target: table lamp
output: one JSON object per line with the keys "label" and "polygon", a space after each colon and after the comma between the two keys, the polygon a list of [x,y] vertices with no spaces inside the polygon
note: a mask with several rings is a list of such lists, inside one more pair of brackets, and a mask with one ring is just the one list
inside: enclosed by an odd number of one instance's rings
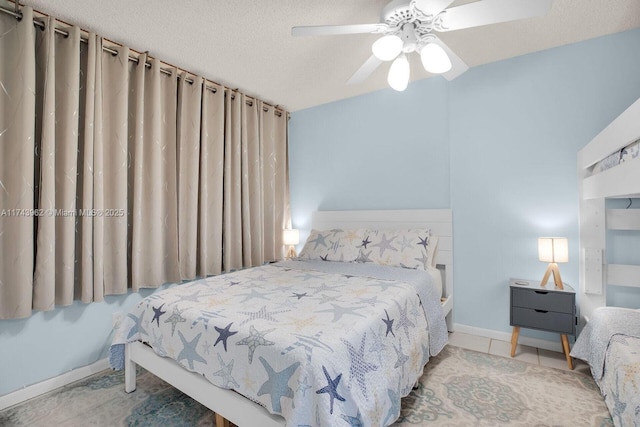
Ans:
{"label": "table lamp", "polygon": [[554,282],[557,288],[563,289],[563,286],[561,277],[557,263],[564,263],[568,262],[568,242],[567,238],[553,237],[543,237],[538,239],[538,246],[539,260],[543,262],[548,262],[549,264],[542,280],[541,286],[545,286],[552,272],[554,277]]}
{"label": "table lamp", "polygon": [[283,229],[283,244],[289,247],[286,254],[286,259],[291,259],[297,257],[295,246],[299,243],[299,229]]}

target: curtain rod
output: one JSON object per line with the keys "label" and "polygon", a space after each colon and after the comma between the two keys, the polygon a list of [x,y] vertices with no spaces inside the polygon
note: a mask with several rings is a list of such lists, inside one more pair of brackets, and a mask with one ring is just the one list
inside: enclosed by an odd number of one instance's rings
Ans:
{"label": "curtain rod", "polygon": [[[18,10],[19,2],[14,2],[16,10],[11,10],[4,7],[0,6],[0,11],[14,17],[18,20],[22,20],[22,13]],[[277,106],[273,106],[264,102],[263,112],[268,112],[270,107],[274,108],[275,113],[281,118],[283,110]],[[80,39],[82,43],[88,43],[86,36],[90,33],[84,29],[80,29],[81,33]],[[69,33],[63,29],[57,27],[53,30],[64,37],[68,37]],[[107,52],[115,56],[119,53],[118,51],[103,45],[102,49]],[[191,75],[195,74],[183,69],[161,61],[161,63],[173,68]],[[45,22],[38,20],[34,17],[34,25],[43,29],[45,28]],[[172,70],[160,67],[160,72],[169,76],[173,75]],[[34,10],[34,14],[39,18],[47,17],[50,15]],[[208,86],[207,87],[205,78],[205,89],[217,94],[217,88]],[[139,57],[135,56],[129,55],[128,59],[133,62],[139,63]],[[249,99],[245,102],[252,107],[254,98],[246,95]],[[121,47],[124,45],[106,39],[107,43]],[[194,83],[193,79],[186,77],[185,81],[190,84]],[[151,63],[145,62],[145,67],[151,68]],[[138,55],[142,54],[130,48],[129,49]],[[231,94],[231,99],[235,99],[235,95]],[[73,26],[64,22],[67,27]],[[212,83],[217,83],[212,81]]]}

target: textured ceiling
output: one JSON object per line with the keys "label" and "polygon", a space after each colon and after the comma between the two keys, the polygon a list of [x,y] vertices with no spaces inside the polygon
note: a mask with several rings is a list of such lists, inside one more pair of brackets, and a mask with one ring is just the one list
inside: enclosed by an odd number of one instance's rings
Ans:
{"label": "textured ceiling", "polygon": [[[312,37],[290,37],[291,26],[306,25],[376,23],[387,0],[204,0],[178,1],[156,0],[22,0],[24,4],[139,51],[149,51],[151,55],[181,68],[293,111],[385,88],[388,65],[384,65],[362,84],[349,86],[344,84],[370,54],[370,46],[378,36],[372,34]],[[543,17],[439,34],[442,40],[471,67],[566,44],[640,27],[640,0],[553,0],[552,11]],[[421,67],[418,57],[412,57],[412,80],[430,77]],[[468,3],[470,0],[457,0],[452,6]]]}

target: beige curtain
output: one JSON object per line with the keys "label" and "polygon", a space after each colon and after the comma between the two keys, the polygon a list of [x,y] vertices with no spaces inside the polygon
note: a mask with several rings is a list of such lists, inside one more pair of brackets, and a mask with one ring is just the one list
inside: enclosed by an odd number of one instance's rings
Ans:
{"label": "beige curtain", "polygon": [[[78,209],[89,210],[93,208],[94,183],[93,178],[95,145],[101,147],[102,141],[101,123],[102,111],[102,98],[101,85],[95,83],[101,81],[101,58],[99,54],[102,50],[101,40],[94,34],[89,34],[86,52],[86,62],[81,63],[82,74],[86,76],[85,84],[81,86],[81,97],[80,115],[85,119],[80,121],[80,130],[81,146],[79,153],[78,181],[80,187],[78,195]],[[77,284],[79,289],[75,290],[81,295],[82,302],[101,301],[104,295],[104,290],[99,281],[94,281],[94,277],[101,275],[102,267],[102,257],[93,258],[94,246],[94,236],[93,219],[88,216],[82,216],[77,221],[76,246],[80,251],[76,265]],[[96,242],[103,241],[96,236]],[[101,262],[94,266],[95,261]]]}
{"label": "beige curtain", "polygon": [[177,78],[174,70],[171,76],[161,75],[160,62],[155,58],[148,70],[144,65],[147,59],[145,55],[141,55],[135,71],[135,84],[133,90],[135,104],[133,113],[136,118],[133,127],[133,192],[132,285],[134,291],[141,287],[156,287],[164,283],[176,282],[180,280],[178,256],[176,153]]}
{"label": "beige curtain", "polygon": [[17,21],[12,17],[0,14],[0,109],[0,210],[0,293],[0,318],[17,318],[29,316],[32,310],[35,224],[30,218],[19,215],[24,212],[30,212],[35,208],[34,199],[34,120],[24,120],[24,117],[35,117],[35,32],[33,27],[32,12],[29,8],[24,8],[22,21]]}
{"label": "beige curtain", "polygon": [[[222,248],[223,240],[222,236],[223,212],[224,166],[225,133],[224,129],[225,119],[225,92],[223,87],[218,85],[212,85],[213,91],[202,87],[202,103],[199,170],[200,185],[199,190],[197,251],[198,275],[202,277],[221,273],[223,266]],[[182,222],[186,216],[181,215]]]}
{"label": "beige curtain", "polygon": [[103,40],[92,33],[81,43],[81,31],[73,26],[65,37],[55,33],[56,19],[47,17],[43,30],[34,30],[32,10],[25,6],[22,21],[0,14],[0,194],[0,318],[28,317],[33,310],[50,310],[78,299],[86,303],[102,300],[105,296],[228,271],[282,258],[282,229],[288,222],[286,114],[240,93],[173,69],[162,70],[160,61],[141,54],[137,62],[129,60],[130,52],[127,47],[114,47],[115,53],[103,50]]}
{"label": "beige curtain", "polygon": [[198,212],[198,202],[200,175],[200,142],[201,120],[200,112],[202,101],[202,94],[203,78],[197,77],[191,84],[186,80],[187,76],[183,72],[178,83],[178,133],[177,137],[178,155],[178,199],[180,272],[183,279],[192,279],[197,276],[198,222],[193,220],[194,214]]}
{"label": "beige curtain", "polygon": [[238,221],[242,214],[242,174],[241,165],[242,111],[247,106],[235,100],[239,94],[229,90],[225,93],[226,103],[225,109],[224,160],[223,217],[223,267],[226,272],[242,267],[243,258],[242,249],[242,221]]}
{"label": "beige curtain", "polygon": [[[104,295],[126,293],[128,282],[128,243],[129,238],[128,219],[129,206],[128,199],[131,191],[129,187],[130,161],[131,152],[129,130],[129,96],[130,76],[128,56],[130,51],[125,47],[118,48],[115,55],[103,51],[101,39],[97,38],[96,48],[95,111],[92,123],[90,115],[86,117],[86,129],[93,129],[95,135],[93,154],[93,175],[87,177],[88,186],[93,185],[93,199],[84,200],[86,208],[92,209],[91,213],[97,215],[81,218],[93,222],[93,260],[86,268],[93,266],[93,300],[101,301]],[[88,294],[83,300],[90,300]],[[87,241],[91,241],[91,237],[87,235]]]}
{"label": "beige curtain", "polygon": [[262,171],[261,184],[263,211],[263,223],[262,244],[265,260],[282,259],[283,244],[282,237],[282,229],[291,228],[290,208],[289,204],[287,143],[288,139],[286,115],[278,116],[271,108],[266,111],[259,105],[263,104],[259,101],[258,111],[262,111],[259,127],[259,138],[261,150],[260,158]]}
{"label": "beige curtain", "polygon": [[39,310],[50,310],[56,305],[70,305],[74,299],[75,269],[75,219],[78,178],[77,167],[78,160],[80,92],[80,30],[76,27],[70,28],[67,37],[55,37],[56,19],[47,18],[43,32],[36,32],[36,110],[35,157],[39,172],[36,177],[36,205],[45,214],[35,216],[36,229],[35,268],[33,283],[33,308]]}

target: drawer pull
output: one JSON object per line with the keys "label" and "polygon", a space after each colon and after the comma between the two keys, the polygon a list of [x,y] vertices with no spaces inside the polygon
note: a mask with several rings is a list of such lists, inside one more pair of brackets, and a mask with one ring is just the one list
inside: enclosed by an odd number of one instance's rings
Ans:
{"label": "drawer pull", "polygon": [[549,310],[545,310],[535,309],[536,312],[543,313],[547,313],[548,311]]}
{"label": "drawer pull", "polygon": [[533,292],[536,292],[534,293],[541,294],[546,294],[544,295],[548,294],[548,291],[539,291],[537,290]]}

